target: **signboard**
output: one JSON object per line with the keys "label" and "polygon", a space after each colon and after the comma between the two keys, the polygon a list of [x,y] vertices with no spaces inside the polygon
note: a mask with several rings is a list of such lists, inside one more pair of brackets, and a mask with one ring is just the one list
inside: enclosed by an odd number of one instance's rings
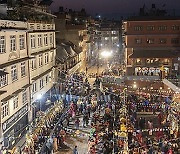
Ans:
{"label": "signboard", "polygon": [[0,20],[0,27],[7,28],[27,28],[27,24],[24,22],[18,21],[4,20]]}
{"label": "signboard", "polygon": [[21,117],[27,112],[28,112],[28,104],[23,107],[12,116],[8,119],[2,124],[3,131],[4,131],[8,128],[9,128],[15,123],[19,120],[20,120]]}

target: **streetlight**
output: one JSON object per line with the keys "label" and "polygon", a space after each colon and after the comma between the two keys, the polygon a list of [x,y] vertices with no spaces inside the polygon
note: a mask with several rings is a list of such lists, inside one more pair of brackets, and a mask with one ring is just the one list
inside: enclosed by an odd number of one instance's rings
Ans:
{"label": "streetlight", "polygon": [[101,51],[101,56],[105,58],[108,58],[112,56],[112,51],[108,52],[110,51],[103,51],[102,53]]}
{"label": "streetlight", "polygon": [[135,90],[137,87],[137,86],[136,82],[134,82],[133,87]]}

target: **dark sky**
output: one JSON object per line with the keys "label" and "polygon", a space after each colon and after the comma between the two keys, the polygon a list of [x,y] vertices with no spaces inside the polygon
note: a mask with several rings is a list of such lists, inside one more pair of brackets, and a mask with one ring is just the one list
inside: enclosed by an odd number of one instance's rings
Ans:
{"label": "dark sky", "polygon": [[75,10],[80,10],[81,8],[85,8],[89,14],[95,15],[94,14],[96,13],[109,15],[107,14],[116,14],[129,15],[135,13],[137,13],[140,7],[141,7],[145,4],[147,8],[150,8],[152,3],[155,3],[157,7],[162,9],[163,7],[163,4],[165,4],[165,6],[164,8],[168,10],[169,12],[173,12],[173,9],[175,9],[177,14],[179,14],[180,12],[180,0],[53,0],[54,2],[51,7],[54,9],[52,10],[57,10],[59,6],[64,6],[64,8],[71,8]]}

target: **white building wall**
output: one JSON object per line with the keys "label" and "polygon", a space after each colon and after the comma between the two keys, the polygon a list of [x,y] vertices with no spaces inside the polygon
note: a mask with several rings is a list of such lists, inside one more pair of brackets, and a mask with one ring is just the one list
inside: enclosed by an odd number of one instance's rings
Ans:
{"label": "white building wall", "polygon": [[[43,95],[49,90],[52,88],[55,80],[54,77],[54,69],[53,67],[55,64],[56,47],[55,40],[55,25],[53,24],[32,23],[31,23],[28,23],[28,27],[30,30],[30,32],[28,34],[28,46],[29,56],[33,58],[32,59],[30,62],[30,80],[32,85],[31,86],[31,101],[33,104],[36,100],[37,102],[38,95]],[[31,45],[31,37],[32,35],[35,36],[35,48],[32,48]],[[38,36],[41,35],[42,37],[42,46],[38,46]],[[48,64],[45,64],[45,55],[48,54],[49,56]],[[42,66],[39,66],[39,55],[42,55]],[[34,70],[32,67],[32,61],[35,60],[36,60],[36,67]],[[40,80],[43,79],[44,83],[44,84],[43,88],[40,88]],[[45,44],[44,37],[44,35],[47,35],[47,44]],[[33,84],[36,84],[36,91],[33,91]],[[51,44],[50,40],[50,36],[54,37],[52,39],[53,42]],[[48,81],[48,83],[46,83],[46,77],[49,76]],[[42,75],[43,73],[43,77]]]}
{"label": "white building wall", "polygon": [[[2,81],[2,76],[0,76],[1,80],[0,81],[0,91],[5,91],[5,93],[1,94],[0,97],[0,101],[1,105],[0,110],[1,114],[0,115],[0,135],[1,141],[5,142],[4,141],[4,134],[14,126],[28,111],[29,101],[30,103],[28,84],[29,86],[29,78],[28,63],[27,44],[26,42],[27,24],[23,22],[15,21],[4,20],[0,20],[1,31],[0,32],[0,37],[3,36],[5,37],[5,52],[1,52],[0,55],[0,69],[3,70],[8,73],[6,76],[7,80],[7,84],[2,86],[1,85]],[[15,44],[16,49],[15,51],[11,51],[10,46],[10,35],[14,35],[16,39]],[[11,67],[15,65],[16,66],[17,72],[17,80],[12,81]],[[20,44],[19,39],[20,35],[24,35],[24,49],[20,50]],[[25,62],[25,76],[21,77],[21,63],[22,63]],[[25,90],[26,92],[27,96],[27,100],[24,104],[22,101],[22,94]],[[8,108],[8,113],[7,115],[3,117],[3,108],[6,104]],[[18,105],[15,109],[13,101],[15,97],[17,97],[18,95]],[[23,110],[26,112],[20,112],[26,105],[26,110]],[[17,116],[21,116],[18,119]],[[22,88],[25,87],[27,88]]]}

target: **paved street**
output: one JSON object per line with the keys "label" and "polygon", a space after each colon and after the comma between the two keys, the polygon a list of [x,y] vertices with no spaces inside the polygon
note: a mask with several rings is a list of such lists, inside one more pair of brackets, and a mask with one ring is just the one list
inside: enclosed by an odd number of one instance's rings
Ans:
{"label": "paved street", "polygon": [[83,120],[82,116],[77,116],[75,117],[79,117],[80,121],[80,126],[78,130],[79,130],[79,135],[78,133],[76,134],[75,122],[74,120],[70,122],[70,126],[68,128],[67,126],[69,134],[68,132],[65,142],[65,144],[66,144],[68,148],[66,149],[58,150],[60,151],[56,153],[58,154],[62,154],[64,153],[71,154],[75,146],[77,146],[77,147],[79,154],[87,154],[88,148],[88,139],[90,128],[90,126],[89,126],[86,128],[83,127]]}
{"label": "paved street", "polygon": [[106,68],[107,70],[107,65],[104,64],[103,66],[99,66],[99,70],[97,67],[98,66],[93,65],[95,66],[90,66],[87,71],[88,76],[89,75],[93,73],[94,74],[96,74],[98,70],[99,74],[101,74]]}

